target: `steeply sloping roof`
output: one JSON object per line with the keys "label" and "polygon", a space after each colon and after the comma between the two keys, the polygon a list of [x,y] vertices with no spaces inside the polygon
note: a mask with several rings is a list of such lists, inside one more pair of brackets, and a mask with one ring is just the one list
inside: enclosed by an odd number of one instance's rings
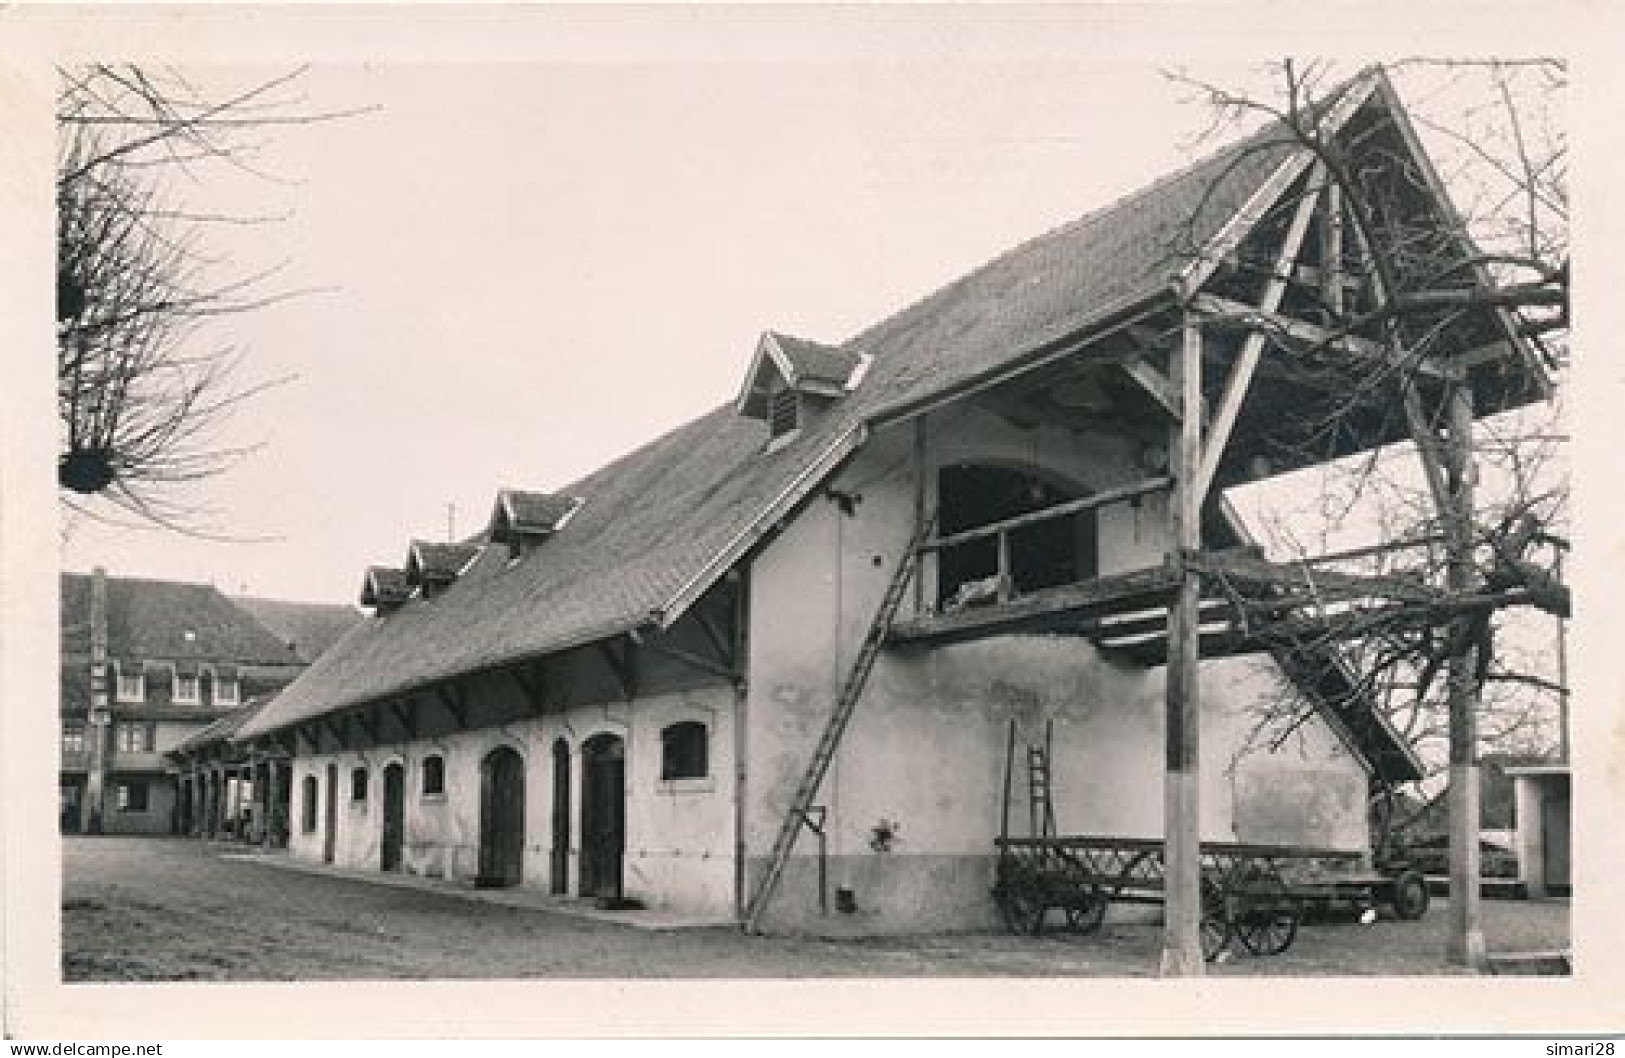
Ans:
{"label": "steeply sloping roof", "polygon": [[1298,149],[1279,129],[1268,129],[1095,213],[1024,244],[842,344],[846,355],[873,357],[866,379],[854,392],[806,420],[794,441],[764,453],[764,425],[737,414],[733,402],[672,431],[562,490],[586,501],[562,529],[541,546],[510,563],[507,554],[488,548],[454,585],[431,601],[414,600],[385,617],[369,619],[289,687],[242,731],[246,737],[479,670],[580,645],[671,615],[726,566],[785,498],[816,483],[873,421],[1066,344],[1126,312],[1166,296],[1194,251],[1211,239]]}
{"label": "steeply sloping roof", "polygon": [[231,601],[249,613],[276,636],[304,662],[312,661],[336,642],[364,616],[361,612],[349,605],[276,600],[245,596],[232,596]]}
{"label": "steeply sloping roof", "polygon": [[[294,664],[301,660],[260,621],[210,585],[160,580],[107,576],[108,651],[113,658],[226,661],[249,664]],[[61,620],[64,653],[89,653],[91,574],[65,573],[61,574]]]}

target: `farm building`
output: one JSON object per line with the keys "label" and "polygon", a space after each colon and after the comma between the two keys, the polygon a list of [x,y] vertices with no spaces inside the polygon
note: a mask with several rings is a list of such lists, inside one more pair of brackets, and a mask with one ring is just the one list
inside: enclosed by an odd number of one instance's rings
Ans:
{"label": "farm building", "polygon": [[[1405,437],[1404,417],[1309,445],[1296,415],[1347,397],[1324,379],[1340,363],[1353,372],[1381,355],[1370,340],[1325,332],[1306,291],[1364,296],[1313,151],[1270,127],[1140,192],[1026,244],[838,345],[769,331],[744,356],[736,399],[566,487],[497,495],[486,530],[460,544],[410,542],[399,564],[365,571],[361,600],[373,613],[234,735],[291,757],[291,854],[314,861],[656,906],[769,931],[890,932],[987,928],[1010,748],[1052,739],[1047,776],[1054,816],[1066,832],[1160,839],[1178,818],[1206,839],[1368,852],[1367,801],[1373,786],[1417,776],[1417,761],[1326,651],[1309,667],[1290,639],[1293,572],[1263,560],[1223,499],[1224,488]],[[1424,171],[1390,86],[1378,74],[1353,81],[1326,106],[1323,125],[1396,181]],[[1483,414],[1539,396],[1541,373],[1492,311],[1458,324],[1477,355],[1460,372]],[[1255,738],[1262,701],[1305,693],[1316,711],[1280,743]],[[1271,598],[1272,620],[1244,619],[1237,598]],[[1416,210],[1448,209],[1427,181],[1413,185]],[[1375,586],[1332,576],[1321,589],[1367,595]],[[1294,343],[1323,370],[1308,373],[1282,351]],[[1386,585],[1400,607],[1421,590]],[[1023,775],[1016,830],[1028,826]]]}
{"label": "farm building", "polygon": [[[361,616],[347,606],[229,598],[210,585],[131,577],[111,577],[99,570],[89,574],[66,573],[61,576],[61,722],[60,825],[64,832],[163,834],[190,832],[194,826],[190,780],[179,775],[166,754],[209,728],[290,682],[332,640],[334,629]],[[254,616],[254,608],[267,608],[309,632],[298,644]]]}

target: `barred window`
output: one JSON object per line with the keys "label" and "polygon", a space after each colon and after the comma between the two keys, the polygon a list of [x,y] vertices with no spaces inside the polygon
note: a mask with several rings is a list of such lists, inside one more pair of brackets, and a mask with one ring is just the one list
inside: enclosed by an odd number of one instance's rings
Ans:
{"label": "barred window", "polygon": [[366,767],[352,769],[351,780],[351,791],[352,801],[356,803],[364,803],[368,796],[368,773]]}

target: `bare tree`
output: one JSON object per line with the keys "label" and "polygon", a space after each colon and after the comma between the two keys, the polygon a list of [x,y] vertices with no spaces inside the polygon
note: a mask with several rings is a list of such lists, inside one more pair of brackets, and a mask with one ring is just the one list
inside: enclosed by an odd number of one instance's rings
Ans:
{"label": "bare tree", "polygon": [[[1560,407],[1546,406],[1567,365],[1569,308],[1567,150],[1561,117],[1567,70],[1558,60],[1474,61],[1410,59],[1333,84],[1327,64],[1284,62],[1273,67],[1274,92],[1238,92],[1180,74],[1177,79],[1209,106],[1213,129],[1249,119],[1269,121],[1276,134],[1252,139],[1231,165],[1287,143],[1314,160],[1257,228],[1256,253],[1244,242],[1200,293],[1209,318],[1223,326],[1226,306],[1234,306],[1236,326],[1264,331],[1313,400],[1273,409],[1269,439],[1285,467],[1321,467],[1316,501],[1295,513],[1319,524],[1278,520],[1272,527],[1277,546],[1300,560],[1301,577],[1272,600],[1241,584],[1226,585],[1240,611],[1274,622],[1273,647],[1291,668],[1334,667],[1347,675],[1347,698],[1376,703],[1398,732],[1437,765],[1448,761],[1452,802],[1452,882],[1477,894],[1476,763],[1483,744],[1544,749],[1551,700],[1563,701],[1562,676],[1539,670],[1509,631],[1569,615],[1569,595],[1561,580],[1568,491]],[[1272,744],[1289,737],[1310,712],[1300,696],[1283,694],[1262,706],[1258,735]],[[1476,918],[1462,911],[1451,954],[1471,961]],[[1282,277],[1276,248],[1291,224],[1303,251],[1285,255],[1295,271]],[[1359,528],[1360,546],[1323,555],[1325,542]],[[1475,400],[1514,411],[1474,421]],[[1303,240],[1312,209],[1320,230]],[[1394,106],[1368,108],[1366,98],[1382,98]],[[1189,248],[1202,242],[1193,220]]]}
{"label": "bare tree", "polygon": [[209,323],[305,292],[271,288],[282,265],[249,272],[210,252],[210,234],[229,226],[254,225],[274,218],[188,210],[178,188],[205,181],[221,167],[272,178],[257,167],[267,130],[338,116],[310,111],[294,89],[302,70],[255,82],[245,89],[210,96],[178,70],[95,64],[58,72],[57,253],[58,400],[61,429],[58,481],[69,509],[98,517],[134,516],[139,522],[204,533],[203,514],[187,486],[223,472],[253,448],[221,443],[220,429],[232,411],[277,380],[244,380],[242,356]]}

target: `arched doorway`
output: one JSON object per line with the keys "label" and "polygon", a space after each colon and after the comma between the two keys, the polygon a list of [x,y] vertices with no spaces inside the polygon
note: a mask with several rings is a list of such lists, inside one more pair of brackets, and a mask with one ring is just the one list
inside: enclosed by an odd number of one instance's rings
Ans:
{"label": "arched doorway", "polygon": [[384,771],[384,786],[381,843],[381,870],[388,872],[401,871],[404,845],[404,817],[405,811],[404,768],[400,762],[388,764]]}
{"label": "arched doorway", "polygon": [[[962,464],[942,467],[938,479],[940,519],[939,533],[948,536],[1050,507],[1082,495],[1082,491],[1034,470],[986,464]],[[1092,579],[1098,574],[1096,513],[1088,510],[1028,525],[1009,532],[1007,547],[1009,590],[1015,594]],[[1000,573],[1000,541],[991,535],[942,550],[938,558],[938,606],[948,604],[963,587]]]}
{"label": "arched doorway", "polygon": [[625,789],[624,784],[624,742],[615,734],[599,734],[583,744],[583,800],[581,818],[582,861],[581,870],[581,895],[608,898],[622,897],[622,861],[624,850]]}
{"label": "arched doorway", "polygon": [[477,887],[493,888],[517,885],[522,881],[525,834],[525,776],[523,759],[516,750],[503,745],[486,754],[481,766],[480,831]]}
{"label": "arched doorway", "polygon": [[555,741],[552,748],[553,780],[552,837],[550,864],[550,891],[554,894],[566,894],[568,890],[571,800],[571,774],[570,751],[567,742],[562,738]]}

